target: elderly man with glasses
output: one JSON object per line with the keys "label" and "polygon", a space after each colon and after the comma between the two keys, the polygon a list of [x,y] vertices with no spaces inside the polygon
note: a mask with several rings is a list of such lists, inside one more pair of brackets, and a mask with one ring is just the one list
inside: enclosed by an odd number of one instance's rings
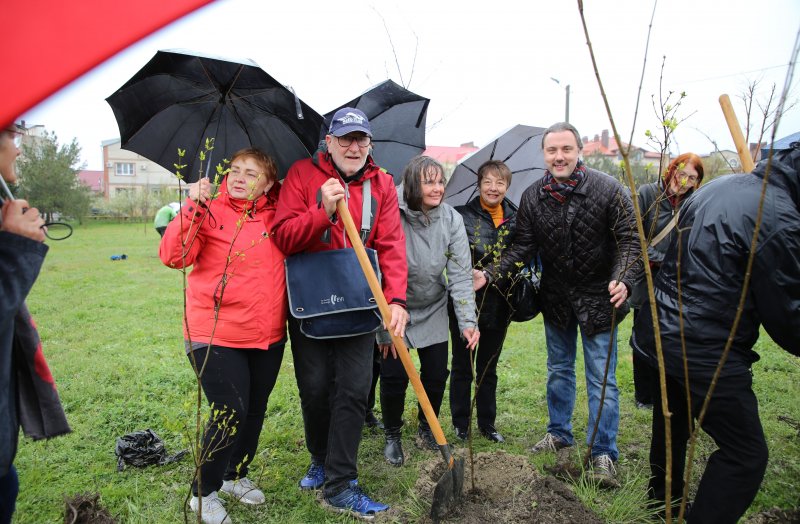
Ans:
{"label": "elderly man with glasses", "polygon": [[[346,238],[343,222],[336,212],[337,201],[344,199],[356,224],[361,223],[366,198],[372,218],[364,243],[377,251],[384,293],[393,317],[388,328],[402,338],[407,320],[405,308],[407,277],[405,238],[400,222],[398,200],[392,176],[375,164],[370,154],[372,134],[368,117],[356,108],[342,108],[334,114],[323,147],[311,158],[298,161],[289,170],[283,185],[276,215],[275,242],[287,254],[310,253],[351,247]],[[311,456],[311,464],[306,474],[300,481],[300,488],[306,490],[323,489],[323,498],[328,507],[362,518],[368,518],[388,509],[387,505],[376,502],[365,494],[357,478],[357,457],[371,383],[375,335],[371,333],[326,339],[312,338],[301,332],[298,321],[292,317],[288,323],[292,350],[305,427],[306,444]],[[369,192],[365,188],[365,181],[369,181]]]}

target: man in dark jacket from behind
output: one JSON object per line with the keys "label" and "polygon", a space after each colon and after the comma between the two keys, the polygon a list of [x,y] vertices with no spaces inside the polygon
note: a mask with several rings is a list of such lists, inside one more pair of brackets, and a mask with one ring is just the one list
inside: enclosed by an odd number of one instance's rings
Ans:
{"label": "man in dark jacket from behind", "polygon": [[[615,463],[618,457],[616,438],[619,421],[618,391],[615,378],[617,354],[617,325],[627,311],[626,300],[641,271],[640,248],[629,191],[609,175],[586,167],[580,159],[582,144],[578,131],[570,123],[562,122],[553,125],[544,132],[542,140],[543,156],[548,169],[543,178],[535,182],[523,193],[517,215],[516,234],[511,248],[502,255],[501,264],[486,271],[488,279],[506,278],[520,262],[525,263],[538,253],[542,264],[540,299],[545,328],[547,349],[547,394],[549,421],[546,436],[532,448],[532,452],[553,451],[574,444],[571,421],[576,395],[575,365],[577,346],[577,330],[579,325],[583,344],[589,413],[587,443],[591,442],[595,421],[599,419],[591,453],[593,474],[599,481],[614,485]],[[608,371],[602,408],[600,404],[606,366]],[[486,280],[477,275],[475,284],[480,288]]]}
{"label": "man in dark jacket from behind", "polygon": [[[800,153],[800,144],[795,143],[793,149],[776,154],[769,170],[761,224],[748,289],[737,330],[702,423],[703,430],[713,438],[719,449],[710,456],[688,516],[689,523],[734,523],[742,516],[754,499],[766,470],[768,453],[752,385],[752,364],[760,358],[753,350],[762,324],[776,344],[795,355],[800,355]],[[680,233],[672,240],[654,285],[667,381],[667,400],[671,418],[672,444],[672,503],[682,496],[686,444],[690,434],[683,366],[680,320],[682,316],[692,417],[697,418],[732,328],[742,290],[764,179],[767,175],[767,161],[762,161],[752,173],[720,177],[696,192],[684,205],[677,227]],[[650,453],[651,473],[649,496],[657,501],[665,501],[665,434],[658,378],[654,379],[653,433]],[[634,347],[657,366],[650,307],[638,314],[631,339]],[[678,261],[680,265],[681,304],[678,293]]]}

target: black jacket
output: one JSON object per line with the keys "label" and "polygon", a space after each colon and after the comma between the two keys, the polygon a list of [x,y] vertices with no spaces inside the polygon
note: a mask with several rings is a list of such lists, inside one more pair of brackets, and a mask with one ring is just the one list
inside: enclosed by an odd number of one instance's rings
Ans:
{"label": "black jacket", "polygon": [[[617,280],[625,283],[629,292],[641,273],[640,247],[629,192],[614,178],[597,170],[587,169],[586,175],[563,206],[542,189],[545,178],[536,181],[523,193],[517,215],[515,241],[503,257],[496,277],[501,277],[518,262],[525,262],[538,252],[542,265],[542,278],[539,296],[545,319],[562,329],[566,328],[573,314],[578,320],[584,335],[591,336],[611,329],[612,309],[608,287],[610,281]],[[621,321],[628,309],[626,305],[618,311],[617,322]]]}
{"label": "black jacket", "polygon": [[14,234],[0,231],[0,478],[7,474],[16,453],[19,430],[19,424],[16,406],[17,398],[17,390],[13,352],[14,319],[38,275],[48,249],[48,245]]}
{"label": "black jacket", "polygon": [[[722,177],[703,186],[683,206],[679,223],[681,256],[680,278],[684,335],[690,378],[709,380],[721,356],[734,320],[741,293],[756,220],[766,164],[765,160],[750,174],[738,174]],[[796,355],[800,355],[800,184],[800,153],[799,149],[775,157],[768,181],[761,224],[748,291],[743,306],[743,313],[722,373],[723,377],[748,373],[750,366],[760,357],[752,349],[757,340],[761,323],[777,345]],[[667,375],[683,378],[679,324],[677,279],[678,243],[677,237],[670,245],[655,283],[655,292]],[[633,329],[632,346],[655,362],[655,346],[650,308],[642,308]]]}
{"label": "black jacket", "polygon": [[[677,207],[673,207],[665,191],[663,181],[659,181],[640,186],[638,194],[639,206],[643,219],[643,228],[646,238],[651,240],[657,236],[673,218],[674,214],[680,209],[694,190],[687,191],[678,203]],[[654,246],[648,246],[647,253],[653,269],[654,279],[672,238],[677,233],[674,227],[667,236]],[[643,272],[641,277],[632,290],[630,300],[631,307],[640,308],[648,304],[648,297],[646,279]]]}
{"label": "black jacket", "polygon": [[[496,228],[491,215],[481,207],[479,195],[465,205],[456,207],[463,219],[470,245],[473,268],[482,269],[495,264],[508,246],[514,241],[517,207],[508,198],[502,201],[504,221]],[[510,310],[507,298],[507,291],[495,282],[476,292],[476,303],[479,313],[479,329],[502,329],[510,323]]]}

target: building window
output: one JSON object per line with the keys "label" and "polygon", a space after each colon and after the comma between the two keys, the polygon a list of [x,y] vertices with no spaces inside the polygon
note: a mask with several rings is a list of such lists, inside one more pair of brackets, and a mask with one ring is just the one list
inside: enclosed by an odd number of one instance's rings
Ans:
{"label": "building window", "polygon": [[116,176],[134,176],[134,163],[115,163],[116,171]]}

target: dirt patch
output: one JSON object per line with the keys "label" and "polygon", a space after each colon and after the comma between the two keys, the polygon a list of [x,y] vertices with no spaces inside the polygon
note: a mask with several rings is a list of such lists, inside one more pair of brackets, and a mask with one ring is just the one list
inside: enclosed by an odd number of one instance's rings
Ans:
{"label": "dirt patch", "polygon": [[[444,522],[456,522],[466,524],[493,523],[501,522],[510,524],[536,522],[561,523],[602,523],[563,482],[551,476],[542,475],[528,461],[527,457],[499,452],[475,454],[475,488],[473,492],[469,459],[465,466],[464,498]],[[431,501],[436,483],[446,469],[440,458],[422,463],[415,489],[418,500]],[[419,522],[430,523],[431,519],[427,515]]]}
{"label": "dirt patch", "polygon": [[783,510],[783,509],[774,508],[769,510],[758,513],[749,517],[745,522],[745,524],[796,524],[800,523],[800,508]]}
{"label": "dirt patch", "polygon": [[86,493],[84,494],[78,494],[65,500],[65,511],[64,524],[116,524],[116,521],[100,503],[100,495],[96,493]]}

